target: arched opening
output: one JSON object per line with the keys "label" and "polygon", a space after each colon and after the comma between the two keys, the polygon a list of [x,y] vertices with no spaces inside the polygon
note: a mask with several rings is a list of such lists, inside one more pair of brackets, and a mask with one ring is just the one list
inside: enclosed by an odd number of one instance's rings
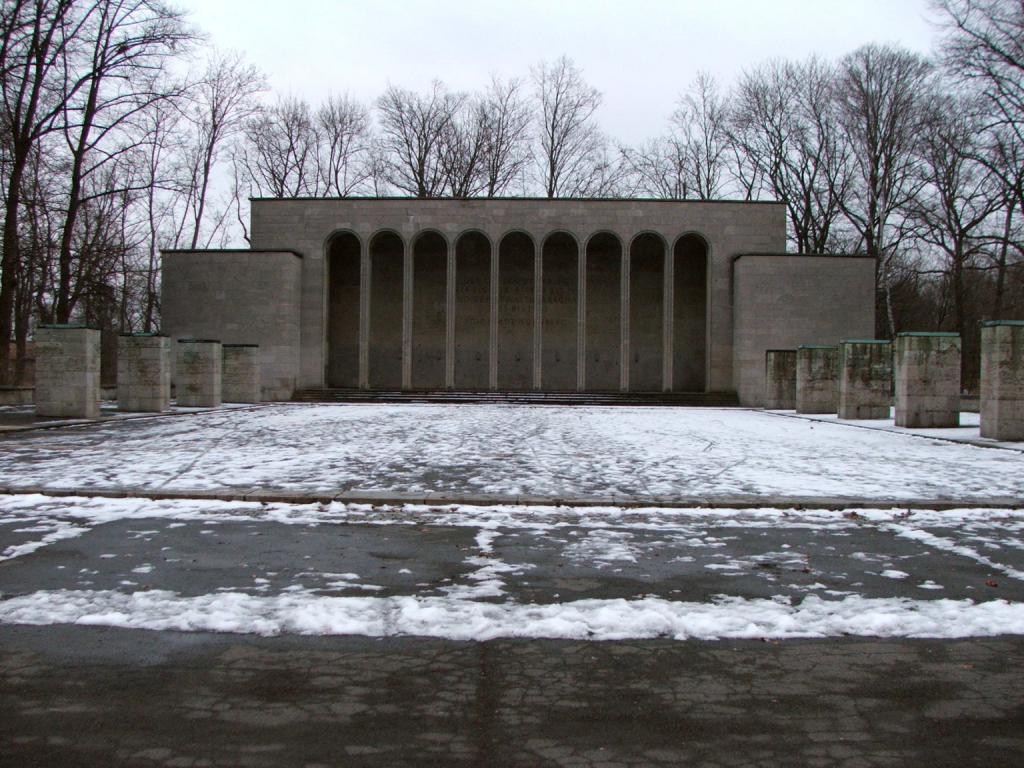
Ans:
{"label": "arched opening", "polygon": [[534,279],[534,267],[535,249],[533,241],[526,233],[512,232],[501,239],[499,250],[498,345],[498,388],[504,390],[527,390],[533,387]]}
{"label": "arched opening", "polygon": [[578,352],[578,281],[579,253],[575,238],[564,232],[556,232],[546,238],[542,247],[541,368],[542,389],[550,391],[573,391],[577,390]]}
{"label": "arched opening", "polygon": [[361,260],[360,243],[357,237],[349,231],[334,235],[328,246],[328,306],[327,339],[328,345],[326,383],[328,387],[359,387],[359,339]]}
{"label": "arched opening", "polygon": [[457,241],[455,249],[456,259],[454,385],[456,389],[485,390],[489,387],[491,245],[486,236],[477,230],[463,234]]}
{"label": "arched opening", "polygon": [[674,246],[673,287],[673,389],[677,391],[702,392],[706,389],[706,369],[707,349],[706,328],[707,306],[707,244],[699,235],[689,234],[680,238]]}
{"label": "arched opening", "polygon": [[404,267],[404,247],[402,239],[397,233],[386,231],[378,233],[371,239],[369,249],[370,259],[369,382],[371,388],[384,388],[397,389],[402,386],[402,346]]}
{"label": "arched opening", "polygon": [[622,243],[616,235],[609,233],[598,233],[587,242],[585,288],[586,301],[585,322],[585,383],[587,391],[615,391],[619,389],[621,378],[621,345],[622,339],[621,308]]}
{"label": "arched opening", "polygon": [[411,386],[417,389],[440,389],[445,387],[447,326],[446,322],[447,302],[447,270],[448,246],[444,238],[437,232],[428,231],[419,235],[413,243],[413,281]]}
{"label": "arched opening", "polygon": [[664,241],[657,235],[645,232],[634,239],[630,247],[630,348],[629,391],[657,392],[662,390],[663,380],[663,346],[664,339],[663,306],[665,248]]}

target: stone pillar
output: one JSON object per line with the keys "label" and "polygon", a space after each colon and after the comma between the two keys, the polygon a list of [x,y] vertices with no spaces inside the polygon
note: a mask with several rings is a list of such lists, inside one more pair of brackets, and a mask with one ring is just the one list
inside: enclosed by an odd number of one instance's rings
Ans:
{"label": "stone pillar", "polygon": [[667,392],[673,390],[674,336],[674,290],[675,286],[674,273],[674,249],[666,246],[664,255],[663,278],[663,348],[662,352],[663,368],[663,378],[662,391]]}
{"label": "stone pillar", "polygon": [[830,345],[803,345],[797,348],[796,367],[796,412],[809,414],[828,413],[838,413],[838,347]]}
{"label": "stone pillar", "polygon": [[222,401],[222,348],[219,340],[179,339],[177,345],[175,374],[177,405],[181,407],[219,407]]}
{"label": "stone pillar", "polygon": [[892,361],[891,342],[882,340],[846,340],[839,343],[839,393],[838,416],[842,419],[888,419],[890,414],[892,378]]}
{"label": "stone pillar", "polygon": [[493,391],[497,390],[498,364],[498,351],[497,347],[498,331],[499,278],[500,241],[490,241],[490,261],[489,322],[489,389]]}
{"label": "stone pillar", "polygon": [[620,390],[628,393],[630,386],[629,376],[630,362],[630,276],[629,239],[621,250],[620,293]]}
{"label": "stone pillar", "polygon": [[445,362],[445,388],[450,390],[454,388],[455,360],[456,287],[457,274],[456,247],[446,237],[445,241],[447,258],[446,265],[446,333]]}
{"label": "stone pillar", "polygon": [[34,337],[35,347],[35,409],[36,416],[97,419],[100,413],[101,331],[77,325],[43,325],[37,329]]}
{"label": "stone pillar", "polygon": [[406,390],[411,389],[412,373],[412,331],[414,284],[414,264],[413,237],[403,239],[403,300],[402,323],[402,380],[401,389]]}
{"label": "stone pillar", "polygon": [[359,319],[359,389],[369,389],[369,330],[370,320],[371,262],[368,239],[360,239],[360,296]]}
{"label": "stone pillar", "polygon": [[981,336],[981,383],[980,402],[981,436],[1003,441],[1024,441],[1024,321],[988,321],[983,324]]}
{"label": "stone pillar", "polygon": [[586,391],[586,321],[587,299],[586,286],[587,252],[586,241],[584,241],[582,247],[578,249],[577,300],[577,391],[582,392]]}
{"label": "stone pillar", "polygon": [[259,344],[223,344],[222,349],[222,398],[223,402],[244,403],[257,403],[262,401],[261,390],[260,357]]}
{"label": "stone pillar", "polygon": [[533,246],[534,270],[533,297],[533,377],[532,390],[540,390],[542,385],[543,316],[543,239],[541,239],[539,248],[535,241]]}
{"label": "stone pillar", "polygon": [[796,364],[797,354],[796,350],[766,350],[766,384],[764,408],[775,410],[791,410],[796,408]]}
{"label": "stone pillar", "polygon": [[895,426],[921,428],[959,426],[959,408],[961,353],[960,336],[955,333],[923,333],[912,332],[897,334],[894,357],[895,371]]}
{"label": "stone pillar", "polygon": [[157,412],[168,410],[170,403],[170,339],[159,334],[145,333],[141,334],[121,334],[118,340],[117,395],[119,410]]}

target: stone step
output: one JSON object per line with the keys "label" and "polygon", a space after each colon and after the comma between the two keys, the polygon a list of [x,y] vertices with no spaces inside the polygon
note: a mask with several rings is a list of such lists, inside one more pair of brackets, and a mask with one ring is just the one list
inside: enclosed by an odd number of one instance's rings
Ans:
{"label": "stone step", "polygon": [[644,405],[730,407],[738,406],[738,400],[735,392],[719,392],[697,393],[674,392],[530,392],[443,390],[367,390],[346,388],[299,389],[292,398],[297,402],[338,402],[497,403],[569,405]]}

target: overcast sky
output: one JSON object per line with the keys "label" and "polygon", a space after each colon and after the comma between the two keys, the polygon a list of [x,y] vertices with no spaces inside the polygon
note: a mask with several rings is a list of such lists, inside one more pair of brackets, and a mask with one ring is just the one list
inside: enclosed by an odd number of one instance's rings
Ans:
{"label": "overcast sky", "polygon": [[289,0],[178,0],[217,47],[239,50],[264,71],[273,90],[317,101],[329,92],[348,92],[369,104],[389,83],[424,90],[435,77],[457,90],[478,90],[494,72],[504,77],[528,75],[531,64],[567,54],[583,69],[587,80],[604,94],[599,120],[603,128],[616,139],[632,143],[660,134],[677,98],[700,68],[709,71],[723,84],[730,84],[744,68],[773,57],[801,58],[814,53],[833,59],[869,41],[895,43],[923,53],[930,52],[935,34],[926,0]]}

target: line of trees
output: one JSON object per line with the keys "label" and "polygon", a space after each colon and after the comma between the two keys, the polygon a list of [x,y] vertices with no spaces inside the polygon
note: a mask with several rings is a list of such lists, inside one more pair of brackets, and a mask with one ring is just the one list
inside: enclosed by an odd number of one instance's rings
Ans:
{"label": "line of trees", "polygon": [[965,337],[965,385],[974,384],[978,320],[1024,315],[1024,6],[1015,0],[933,0],[933,10],[943,27],[941,45],[930,59],[897,47],[871,44],[838,59],[773,60],[752,67],[727,88],[700,72],[681,95],[661,134],[633,147],[613,140],[597,121],[603,97],[568,57],[538,63],[522,77],[494,78],[476,93],[454,92],[438,80],[422,93],[392,85],[372,104],[333,94],[318,104],[269,92],[263,75],[239,55],[213,50],[179,10],[159,0],[3,0],[0,15],[0,183],[4,192],[2,260],[0,264],[0,384],[19,380],[28,340],[36,323],[81,321],[126,331],[152,331],[159,326],[159,249],[217,247],[248,240],[247,198],[254,196],[651,197],[674,199],[778,199],[786,205],[790,249],[799,253],[864,253],[876,258],[877,331],[880,338],[908,328],[957,330]]}

